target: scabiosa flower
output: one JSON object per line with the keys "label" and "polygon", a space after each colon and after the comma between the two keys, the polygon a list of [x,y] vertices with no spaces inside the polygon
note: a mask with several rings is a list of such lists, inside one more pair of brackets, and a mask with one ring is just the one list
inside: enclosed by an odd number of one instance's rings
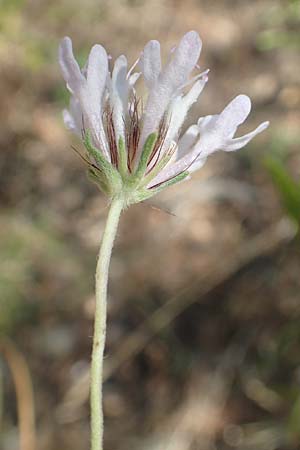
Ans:
{"label": "scabiosa flower", "polygon": [[[166,65],[162,68],[159,41],[149,41],[136,63],[128,70],[127,58],[123,55],[117,58],[110,73],[109,68],[109,58],[102,45],[96,45],[92,48],[85,66],[81,70],[73,55],[71,40],[67,37],[62,40],[59,51],[59,60],[64,78],[71,93],[70,108],[64,111],[64,122],[69,129],[82,137],[86,150],[86,155],[81,155],[87,164],[90,176],[112,200],[102,238],[96,270],[96,301],[91,370],[90,404],[91,408],[91,450],[103,450],[103,418],[102,397],[103,359],[105,344],[108,276],[111,254],[121,212],[126,206],[148,199],[166,187],[188,178],[191,173],[203,166],[208,156],[217,150],[234,151],[243,147],[255,136],[268,126],[268,122],[264,122],[253,131],[241,137],[234,138],[238,126],[244,122],[250,113],[251,105],[250,99],[244,95],[236,96],[220,114],[202,117],[182,134],[183,125],[190,107],[196,102],[208,79],[208,71],[192,76],[193,69],[197,69],[202,43],[195,30],[184,35],[177,47],[172,52]],[[147,93],[145,103],[137,96],[135,85],[139,78],[143,79]]]}
{"label": "scabiosa flower", "polygon": [[[82,137],[87,153],[84,158],[88,165],[90,176],[109,197],[122,196],[126,206],[149,198],[164,188],[188,178],[192,172],[202,167],[209,155],[218,150],[234,151],[243,147],[255,136],[267,128],[268,122],[262,123],[253,131],[241,137],[234,138],[238,126],[245,121],[251,111],[251,100],[245,95],[240,95],[233,99],[221,113],[200,118],[183,133],[181,131],[189,109],[196,102],[208,79],[208,71],[190,77],[194,69],[198,69],[198,61],[202,45],[199,35],[193,30],[184,35],[177,47],[173,50],[167,63],[162,67],[159,41],[151,40],[145,47],[136,63],[128,70],[127,58],[123,54],[117,58],[111,73],[109,69],[109,58],[104,48],[100,45],[93,45],[86,64],[81,70],[73,55],[71,38],[66,37],[62,40],[59,51],[59,59],[64,79],[71,94],[70,109],[64,111],[64,122],[69,129]],[[135,86],[139,78],[143,79],[147,92],[147,97],[145,103],[137,96]]]}

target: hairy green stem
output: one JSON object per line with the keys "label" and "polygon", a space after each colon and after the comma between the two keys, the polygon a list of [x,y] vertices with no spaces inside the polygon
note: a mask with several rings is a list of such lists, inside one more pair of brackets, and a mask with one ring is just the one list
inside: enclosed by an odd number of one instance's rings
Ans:
{"label": "hairy green stem", "polygon": [[103,418],[102,395],[103,361],[106,332],[107,298],[107,290],[109,267],[113,245],[117,230],[120,215],[124,205],[123,199],[119,197],[113,199],[111,205],[103,235],[99,253],[96,271],[96,304],[92,355],[91,368],[91,388],[90,395],[91,417],[91,450],[103,450]]}

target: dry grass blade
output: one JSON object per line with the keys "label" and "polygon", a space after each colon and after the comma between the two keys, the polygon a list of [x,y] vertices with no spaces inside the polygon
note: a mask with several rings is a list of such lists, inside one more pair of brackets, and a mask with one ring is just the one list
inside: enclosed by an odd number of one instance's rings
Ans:
{"label": "dry grass blade", "polygon": [[12,341],[6,338],[2,338],[0,342],[0,351],[3,355],[11,372],[15,387],[16,393],[18,415],[19,427],[19,432],[20,450],[37,450],[35,422],[35,414],[33,388],[29,369],[26,361],[24,357],[16,347]]}

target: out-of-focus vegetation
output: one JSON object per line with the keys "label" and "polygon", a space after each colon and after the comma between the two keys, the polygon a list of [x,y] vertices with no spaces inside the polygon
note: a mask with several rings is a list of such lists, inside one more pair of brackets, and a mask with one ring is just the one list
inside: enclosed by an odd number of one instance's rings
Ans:
{"label": "out-of-focus vegetation", "polygon": [[1,219],[0,225],[1,233],[1,239],[0,250],[1,254],[0,277],[0,288],[1,292],[0,303],[0,327],[1,333],[12,335],[17,331],[19,325],[24,325],[27,323],[35,323],[40,306],[40,302],[36,302],[36,293],[32,286],[36,287],[41,282],[40,277],[43,270],[43,264],[52,265],[58,268],[62,258],[70,259],[69,251],[65,246],[63,242],[59,242],[51,233],[46,224],[29,222],[23,217],[13,216],[7,212]]}
{"label": "out-of-focus vegetation", "polygon": [[300,4],[299,0],[290,0],[285,2],[275,2],[270,6],[269,13],[266,19],[266,24],[268,28],[258,35],[258,45],[261,50],[266,51],[277,48],[282,48],[286,49],[291,48],[296,50],[300,48],[299,25],[300,27]]}
{"label": "out-of-focus vegetation", "polygon": [[[92,44],[101,42],[114,58],[124,52],[132,64],[148,39],[160,39],[165,56],[186,30],[196,29],[204,40],[200,66],[211,69],[209,82],[198,104],[193,108],[191,122],[201,115],[217,113],[237,93],[247,93],[253,100],[253,112],[249,122],[249,130],[262,120],[271,120],[270,128],[239,154],[215,155],[191,181],[165,192],[148,204],[132,207],[123,216],[112,263],[109,308],[109,320],[106,364],[110,374],[105,386],[106,448],[112,450],[215,450],[298,450],[300,443],[300,320],[299,241],[282,226],[282,219],[290,219],[299,225],[300,123],[300,0],[218,0],[214,2],[203,0],[86,0],[0,0],[0,235],[0,337],[9,337],[27,360],[35,391],[38,450],[68,449],[79,450],[88,448],[88,375],[94,304],[93,289],[95,261],[107,208],[106,201],[86,177],[84,167],[69,146],[81,144],[62,127],[61,111],[68,101],[68,94],[59,72],[56,56],[59,39],[66,34],[72,37],[77,58],[83,63]],[[0,450],[18,449],[18,429],[15,389],[5,358],[0,358]]]}
{"label": "out-of-focus vegetation", "polygon": [[278,190],[283,202],[283,205],[287,213],[296,223],[299,227],[300,219],[300,180],[295,180],[288,170],[283,161],[278,158],[274,157],[269,157],[267,161],[267,166],[272,176],[274,183]]}

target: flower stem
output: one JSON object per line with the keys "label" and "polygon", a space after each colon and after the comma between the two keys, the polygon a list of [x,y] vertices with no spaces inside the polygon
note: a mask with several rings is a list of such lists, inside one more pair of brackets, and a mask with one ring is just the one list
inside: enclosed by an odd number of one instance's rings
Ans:
{"label": "flower stem", "polygon": [[112,201],[107,220],[103,235],[99,253],[95,277],[96,285],[96,302],[93,343],[91,367],[91,389],[90,396],[91,418],[91,450],[103,450],[103,418],[102,395],[103,360],[105,343],[106,331],[107,299],[107,290],[109,267],[113,245],[117,230],[120,215],[124,205],[123,199],[119,197],[115,197]]}

